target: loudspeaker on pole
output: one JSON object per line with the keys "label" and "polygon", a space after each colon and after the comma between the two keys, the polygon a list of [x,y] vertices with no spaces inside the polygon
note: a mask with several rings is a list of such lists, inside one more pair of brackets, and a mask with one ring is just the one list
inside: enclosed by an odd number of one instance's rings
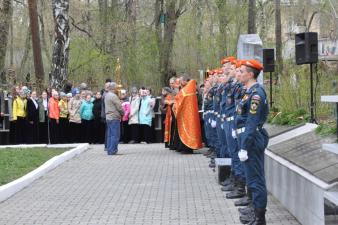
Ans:
{"label": "loudspeaker on pole", "polygon": [[273,49],[263,49],[263,60],[264,72],[274,72],[275,70],[275,50]]}
{"label": "loudspeaker on pole", "polygon": [[296,63],[297,65],[308,64],[313,64],[318,62],[318,33],[314,32],[305,32],[307,33],[302,33],[296,34],[295,39]]}

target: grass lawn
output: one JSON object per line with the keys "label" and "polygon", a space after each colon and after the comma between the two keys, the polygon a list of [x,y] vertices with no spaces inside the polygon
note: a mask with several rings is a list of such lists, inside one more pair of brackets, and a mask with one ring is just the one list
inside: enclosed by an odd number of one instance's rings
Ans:
{"label": "grass lawn", "polygon": [[10,182],[26,174],[40,166],[47,161],[53,157],[61,154],[70,149],[60,148],[47,148],[49,149],[44,148],[18,149],[13,148],[11,149],[6,149],[0,150],[0,186]]}

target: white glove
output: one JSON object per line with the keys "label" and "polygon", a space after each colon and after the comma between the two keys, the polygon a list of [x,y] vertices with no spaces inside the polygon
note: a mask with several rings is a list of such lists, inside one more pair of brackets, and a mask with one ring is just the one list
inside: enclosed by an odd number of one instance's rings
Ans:
{"label": "white glove", "polygon": [[221,127],[221,129],[224,130],[224,126],[222,122]]}
{"label": "white glove", "polygon": [[232,136],[235,140],[237,137],[236,132],[233,128],[232,130]]}
{"label": "white glove", "polygon": [[212,120],[211,125],[212,128],[216,128],[217,123],[216,122],[215,120]]}
{"label": "white glove", "polygon": [[240,161],[243,162],[247,160],[248,158],[248,154],[246,150],[241,149],[238,154]]}
{"label": "white glove", "polygon": [[211,123],[211,119],[210,117],[208,121],[209,123],[210,125]]}

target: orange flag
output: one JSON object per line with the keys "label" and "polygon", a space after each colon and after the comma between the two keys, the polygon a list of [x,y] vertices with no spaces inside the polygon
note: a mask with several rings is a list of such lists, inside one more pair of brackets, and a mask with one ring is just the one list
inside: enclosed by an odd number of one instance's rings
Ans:
{"label": "orange flag", "polygon": [[174,112],[176,115],[177,123],[178,127],[178,131],[181,141],[188,147],[195,150],[202,148],[202,142],[200,120],[199,115],[197,95],[196,94],[196,88],[197,84],[195,80],[192,80],[176,95],[175,100]]}

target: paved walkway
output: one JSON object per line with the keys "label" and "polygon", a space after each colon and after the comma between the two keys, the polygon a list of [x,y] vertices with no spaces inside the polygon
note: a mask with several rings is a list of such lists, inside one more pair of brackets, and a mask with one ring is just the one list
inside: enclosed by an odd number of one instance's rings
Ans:
{"label": "paved walkway", "polygon": [[[189,224],[194,225],[232,225],[239,224],[237,208],[233,204],[233,200],[226,200],[217,183],[214,172],[208,168],[208,161],[202,154],[184,155],[164,149],[159,143],[151,145],[125,145],[120,147],[120,155],[109,157],[104,153],[101,146],[92,146],[89,151],[65,163],[31,185],[8,200],[0,204],[0,224],[93,224],[97,225],[106,224],[118,225],[123,224],[151,224],[158,225],[162,224],[183,225]],[[276,200],[270,196],[268,214],[267,213],[268,224],[283,225],[299,224]]]}

